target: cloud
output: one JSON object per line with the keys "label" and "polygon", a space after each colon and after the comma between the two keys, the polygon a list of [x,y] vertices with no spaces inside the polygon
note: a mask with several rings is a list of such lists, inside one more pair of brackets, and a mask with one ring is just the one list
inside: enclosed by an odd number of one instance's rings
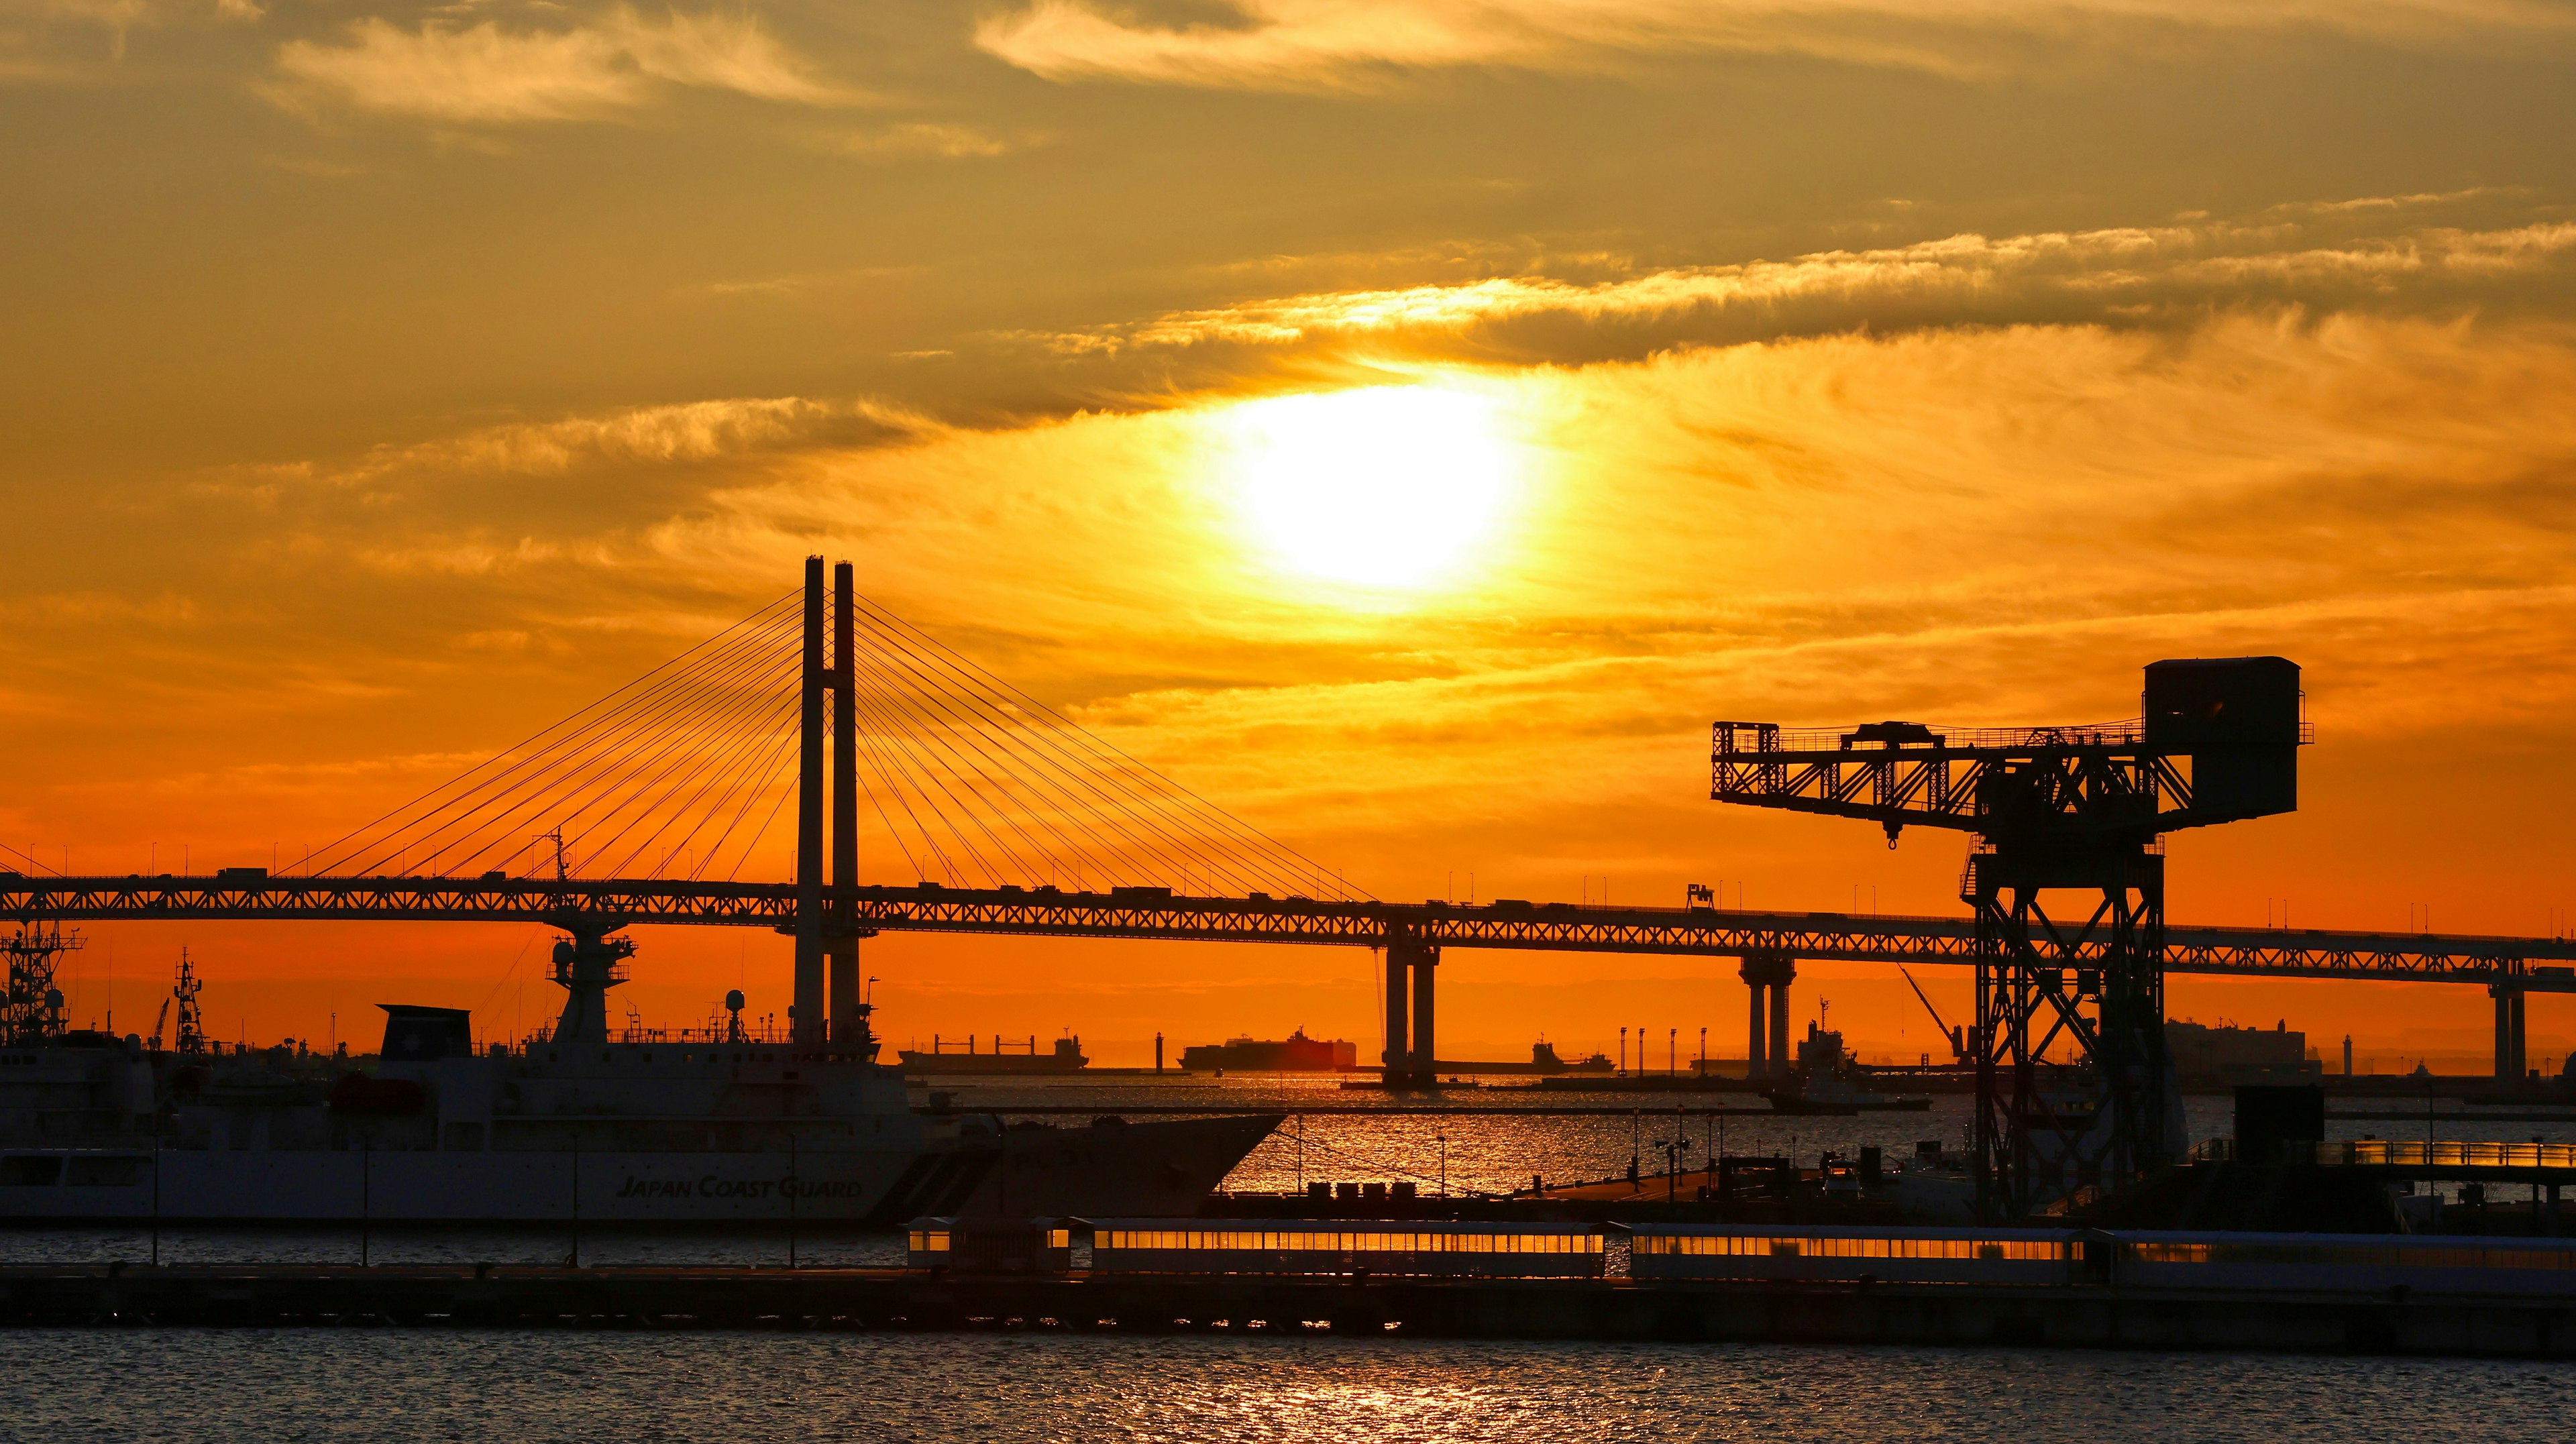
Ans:
{"label": "cloud", "polygon": [[131,32],[156,28],[258,21],[266,12],[261,0],[0,0],[0,80],[45,81],[95,73],[101,64],[123,61]]}
{"label": "cloud", "polygon": [[436,440],[379,446],[352,462],[258,468],[252,473],[264,481],[315,480],[346,486],[364,485],[397,474],[494,477],[558,475],[599,464],[674,466],[736,458],[798,445],[842,445],[930,428],[931,423],[881,403],[784,397],[722,399],[635,408],[602,414],[486,427]]}
{"label": "cloud", "polygon": [[774,102],[818,106],[852,104],[855,94],[824,81],[748,16],[673,12],[655,22],[621,6],[590,25],[559,31],[509,31],[493,20],[457,30],[431,22],[411,32],[374,17],[354,23],[343,45],[294,40],[280,48],[276,61],[279,99],[300,106],[328,103],[363,110],[462,124],[503,124],[594,119],[632,110],[651,101],[662,84],[724,90]]}
{"label": "cloud", "polygon": [[1152,24],[1083,0],[1036,0],[1027,9],[988,17],[977,26],[976,44],[1010,63],[1050,79],[1291,90],[1368,87],[1410,71],[1467,66],[1580,71],[1637,57],[1691,50],[1807,54],[1854,62],[1956,72],[1994,70],[2006,61],[2000,42],[2087,38],[2107,23],[2127,22],[2133,30],[2337,32],[2421,45],[2458,46],[2494,37],[2564,39],[2576,31],[2576,14],[2538,0],[2479,0],[2457,5],[2423,0],[1973,0],[1712,0],[1229,0],[1227,23]]}
{"label": "cloud", "polygon": [[1002,155],[1016,148],[1014,143],[973,126],[950,123],[923,122],[900,124],[841,137],[833,147],[848,155],[874,159],[894,159],[916,157],[951,159],[987,158]]}
{"label": "cloud", "polygon": [[[2485,230],[2433,226],[2394,234],[2316,235],[2315,224],[2283,219],[1992,236],[1963,234],[1896,247],[1819,252],[1784,260],[1673,268],[1612,280],[1577,282],[1540,275],[1275,297],[1036,337],[1061,355],[1110,355],[1137,348],[1437,343],[1500,327],[1556,319],[1597,326],[1650,325],[1677,328],[1736,315],[1755,320],[1766,333],[1839,325],[1879,325],[2076,316],[2088,319],[2218,301],[2344,300],[2405,290],[2425,296],[2455,296],[2457,287],[2519,276],[2557,276],[2576,249],[2576,223],[2552,220]],[[2378,205],[2356,201],[2326,214],[2358,218],[2381,212]]]}

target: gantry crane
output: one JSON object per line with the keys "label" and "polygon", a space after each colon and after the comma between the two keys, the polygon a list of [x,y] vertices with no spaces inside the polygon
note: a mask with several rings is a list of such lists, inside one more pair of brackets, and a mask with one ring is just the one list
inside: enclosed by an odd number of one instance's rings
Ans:
{"label": "gantry crane", "polygon": [[[1960,886],[1976,921],[1976,1016],[1966,1040],[1976,1076],[1975,1160],[1979,1216],[1992,1220],[2029,1217],[2172,1160],[2183,1138],[2180,1105],[2164,1043],[2162,833],[2295,810],[2298,747],[2309,742],[2298,666],[2280,657],[2158,661],[2146,667],[2140,719],[2093,726],[1950,730],[1894,720],[1841,729],[1791,730],[1769,723],[1715,722],[1712,733],[1712,799],[1880,822],[1892,848],[1906,825],[1966,830],[1976,838]],[[2045,895],[2080,894],[2052,914]]]}

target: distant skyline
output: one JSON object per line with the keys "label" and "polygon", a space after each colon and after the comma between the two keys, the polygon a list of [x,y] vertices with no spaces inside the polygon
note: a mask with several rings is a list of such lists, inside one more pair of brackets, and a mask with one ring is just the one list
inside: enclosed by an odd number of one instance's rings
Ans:
{"label": "distant skyline", "polygon": [[[809,551],[855,561],[862,591],[1375,894],[1679,900],[1687,883],[1741,882],[1752,906],[1957,913],[1958,840],[1720,807],[1705,798],[1708,721],[2070,723],[2133,716],[2140,665],[2161,656],[2281,653],[2304,666],[2311,720],[2300,813],[2171,839],[2173,919],[2433,929],[2546,934],[2572,910],[2576,585],[2576,10],[2553,2],[1497,0],[1002,0],[994,5],[262,4],[254,0],[0,0],[1,431],[0,840],[85,871],[265,863],[338,834],[780,595]],[[1375,1047],[1365,952],[886,938],[867,945],[888,1032],[1195,1040],[1305,1026]],[[531,928],[121,925],[90,928],[77,1003],[146,1023],[183,942],[200,959],[215,1032],[372,1039],[377,1000],[470,1006],[496,1036],[554,1012]],[[1443,1035],[1478,1053],[1611,1046],[1622,1024],[1740,1051],[1743,997],[1730,963],[1470,955],[1443,973]],[[2175,979],[2174,1014],[2289,1025],[2379,1059],[2486,1034],[2480,989]],[[694,1022],[734,984],[784,1009],[784,940],[645,929],[629,996],[650,1020]],[[1892,969],[1810,964],[1795,992],[1802,1024],[1821,994],[1864,1052],[1922,1052],[1931,1026]],[[2576,1047],[2576,1003],[2531,1000],[2534,1061]],[[1946,1012],[1966,979],[1926,978]]]}

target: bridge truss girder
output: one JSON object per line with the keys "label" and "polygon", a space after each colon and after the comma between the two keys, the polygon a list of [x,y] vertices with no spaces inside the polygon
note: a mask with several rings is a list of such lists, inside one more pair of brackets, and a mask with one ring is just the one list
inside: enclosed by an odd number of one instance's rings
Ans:
{"label": "bridge truss girder", "polygon": [[[1978,953],[1974,918],[1519,904],[1458,905],[914,887],[830,889],[825,900],[865,930],[1381,947],[1391,927],[1402,927],[1438,947],[1741,958],[1749,952],[1778,952],[1800,959],[1971,966]],[[421,921],[565,924],[571,919],[616,919],[616,927],[643,925],[779,928],[795,922],[798,900],[794,884],[530,878],[57,876],[0,874],[0,919],[19,921]],[[2502,979],[2530,992],[2576,992],[2576,939],[2166,926],[2166,972],[2493,985]],[[2070,943],[2072,960],[2099,959],[2103,939]]]}

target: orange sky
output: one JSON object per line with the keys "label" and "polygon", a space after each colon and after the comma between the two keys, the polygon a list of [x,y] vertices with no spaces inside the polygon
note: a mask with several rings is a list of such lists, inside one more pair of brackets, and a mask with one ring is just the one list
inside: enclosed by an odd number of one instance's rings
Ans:
{"label": "orange sky", "polygon": [[[1719,808],[1704,797],[1708,721],[2065,723],[2133,716],[2139,665],[2161,656],[2281,653],[2303,664],[2316,727],[2299,814],[2171,840],[2176,921],[2339,925],[2546,933],[2567,911],[2576,383],[2576,22],[2553,4],[2357,3],[1407,0],[685,7],[0,3],[2,430],[0,839],[81,872],[288,859],[589,700],[784,591],[808,551],[852,558],[866,592],[1375,895],[1679,900],[1686,882],[1740,881],[1751,905],[1957,912],[1958,839]],[[1355,952],[888,938],[868,946],[890,1034],[1081,1032],[1099,1058],[1297,1023],[1376,1046],[1367,955]],[[145,1025],[180,945],[202,959],[215,1031],[372,1038],[375,1000],[469,1005],[496,1035],[552,1012],[530,928],[94,927],[73,1010]],[[1522,1057],[1533,1035],[1610,1049],[1622,1024],[1742,1047],[1732,971],[1688,961],[1464,955],[1444,971],[1444,1052]],[[2488,1007],[2475,989],[2175,981],[2176,1015],[2301,1026],[2391,1067],[2482,1062]],[[648,929],[628,997],[653,1022],[695,1022],[738,980],[760,1010],[784,1005],[784,939]],[[1811,964],[1799,989],[1871,1051],[1921,1052],[1929,1025],[1892,971]],[[2532,1002],[2534,1061],[2576,1047],[2576,1003]],[[869,879],[910,881],[899,853],[871,846]],[[1925,979],[1955,1022],[1965,978]]]}

